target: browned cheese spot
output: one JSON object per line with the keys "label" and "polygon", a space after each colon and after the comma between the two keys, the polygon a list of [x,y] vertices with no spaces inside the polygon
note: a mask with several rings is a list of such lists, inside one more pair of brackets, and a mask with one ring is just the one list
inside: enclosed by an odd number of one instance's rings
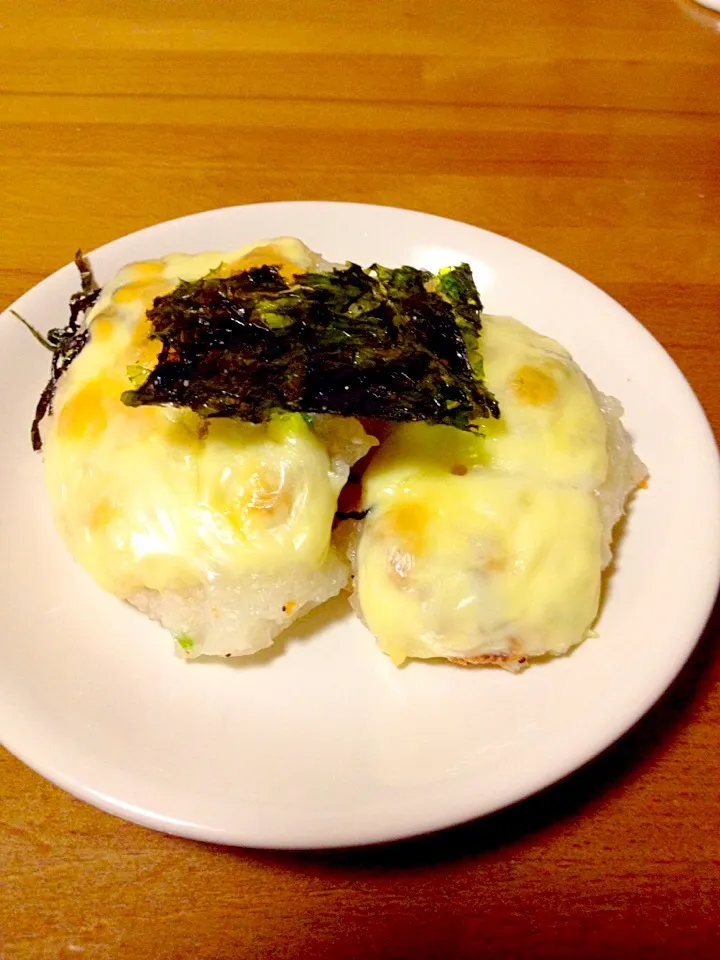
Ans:
{"label": "browned cheese spot", "polygon": [[541,406],[549,403],[557,396],[557,385],[553,377],[542,369],[528,365],[523,365],[516,370],[512,380],[512,387],[517,398],[520,402],[531,406]]}

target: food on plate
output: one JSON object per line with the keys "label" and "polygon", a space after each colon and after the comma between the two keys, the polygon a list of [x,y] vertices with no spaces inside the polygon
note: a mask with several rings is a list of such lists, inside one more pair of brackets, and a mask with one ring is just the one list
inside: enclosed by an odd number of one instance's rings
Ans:
{"label": "food on plate", "polygon": [[443,658],[462,665],[498,664],[515,670],[532,658],[565,653],[589,635],[599,607],[602,571],[610,564],[612,533],[630,494],[647,475],[621,422],[621,403],[597,390],[563,347],[511,318],[484,315],[480,345],[487,387],[499,403],[500,418],[480,420],[478,434],[418,423],[396,425],[375,453],[363,477],[361,510],[366,514],[349,537],[354,573],[354,605],[384,651],[398,664],[409,658]]}
{"label": "food on plate", "polygon": [[602,571],[611,563],[611,537],[629,496],[647,474],[620,420],[622,406],[597,390],[562,346],[508,317],[486,316],[467,263],[433,273],[415,268],[329,264],[296,238],[279,238],[228,253],[178,254],[126,266],[100,290],[85,259],[77,255],[83,289],[72,298],[69,323],[47,335],[53,354],[50,380],[41,397],[32,429],[33,446],[44,451],[45,476],[56,525],[74,557],[104,588],[156,619],[172,633],[185,656],[250,654],[268,646],[285,627],[353,581],[352,603],[381,646],[397,665],[409,658],[442,658],[461,665],[496,664],[515,670],[533,658],[565,653],[589,635],[599,608]]}
{"label": "food on plate", "polygon": [[[93,290],[86,270],[84,293],[74,301],[69,328],[51,334],[56,347],[51,381],[40,402],[38,420],[47,413],[42,439],[46,482],[56,525],[74,557],[102,587],[139,608],[170,630],[187,656],[248,654],[267,646],[281,630],[308,610],[337,593],[347,582],[348,567],[329,540],[338,497],[350,467],[375,442],[353,418],[337,418],[313,428],[300,413],[279,413],[258,424],[227,418],[206,418],[187,408],[172,406],[128,406],[121,397],[141,382],[162,348],[153,338],[148,313],[156,299],[211,272],[240,272],[272,261],[287,276],[318,266],[320,260],[300,242],[283,238],[264,248],[257,245],[228,254],[176,255],[126,266],[98,292]],[[40,444],[39,424],[36,420],[33,442]]]}
{"label": "food on plate", "polygon": [[289,624],[345,587],[350,565],[331,537],[338,499],[353,464],[378,442],[357,418],[442,424],[471,433],[478,418],[498,417],[497,403],[483,385],[479,362],[480,306],[468,266],[448,268],[437,276],[411,268],[331,266],[297,239],[280,238],[224,254],[175,255],[128,265],[99,290],[86,261],[78,255],[83,290],[72,299],[69,323],[47,335],[54,352],[50,380],[40,399],[32,431],[33,447],[43,450],[46,482],[56,526],[73,556],[103,588],[137,607],[169,629],[186,656],[250,654],[267,646]]}

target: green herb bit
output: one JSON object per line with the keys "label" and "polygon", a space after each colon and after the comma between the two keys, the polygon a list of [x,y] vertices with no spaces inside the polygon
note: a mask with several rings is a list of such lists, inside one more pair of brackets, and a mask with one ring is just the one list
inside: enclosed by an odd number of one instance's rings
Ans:
{"label": "green herb bit", "polygon": [[132,386],[136,388],[141,386],[145,381],[150,373],[149,369],[139,364],[132,364],[127,367],[126,372],[127,377]]}
{"label": "green herb bit", "polygon": [[36,340],[44,347],[48,350],[52,352],[55,348],[44,335],[37,330],[33,325],[13,309],[11,308],[9,312],[25,326]]}

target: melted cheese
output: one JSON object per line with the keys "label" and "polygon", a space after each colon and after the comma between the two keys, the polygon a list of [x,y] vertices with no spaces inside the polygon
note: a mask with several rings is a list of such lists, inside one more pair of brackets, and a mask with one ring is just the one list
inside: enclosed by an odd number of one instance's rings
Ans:
{"label": "melted cheese", "polygon": [[301,241],[286,238],[224,254],[176,255],[126,266],[104,288],[89,317],[90,341],[61,379],[44,441],[46,482],[56,522],[73,555],[105,589],[125,599],[144,587],[160,591],[180,589],[224,575],[279,574],[299,564],[319,567],[329,558],[332,520],[346,473],[299,415],[284,415],[267,424],[253,425],[222,418],[204,422],[189,410],[169,407],[126,407],[119,398],[130,386],[133,367],[151,368],[160,344],[150,340],[146,311],[155,298],[171,290],[181,279],[193,281],[213,271],[234,272],[264,263],[278,264],[288,276],[316,266],[317,258]]}
{"label": "melted cheese", "polygon": [[585,376],[562,347],[512,319],[486,317],[483,338],[485,377],[503,412],[499,420],[482,421],[480,436],[446,427],[411,424],[398,426],[378,451],[363,479],[363,506],[370,509],[358,546],[356,587],[362,615],[381,646],[397,663],[409,657],[470,657],[511,654],[529,656],[564,652],[584,638],[597,613],[600,591],[603,526],[596,490],[608,476],[607,423]]}

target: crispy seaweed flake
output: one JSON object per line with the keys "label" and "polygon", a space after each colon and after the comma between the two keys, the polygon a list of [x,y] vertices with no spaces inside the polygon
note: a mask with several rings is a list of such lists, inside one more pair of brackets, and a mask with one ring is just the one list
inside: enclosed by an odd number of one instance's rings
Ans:
{"label": "crispy seaweed flake", "polygon": [[423,421],[474,430],[478,419],[499,416],[497,401],[484,386],[478,348],[482,306],[467,263],[443,271],[437,276],[411,267],[387,268],[376,264],[367,269],[350,264],[334,272],[300,274],[289,284],[274,266],[259,267],[227,278],[208,277],[194,282],[183,282],[171,293],[156,299],[148,314],[155,338],[163,344],[156,365],[143,383],[122,395],[126,405],[167,404],[188,407],[205,417],[228,416],[260,423],[278,409],[304,413],[326,413],[394,421]]}
{"label": "crispy seaweed flake", "polygon": [[31,428],[31,438],[33,449],[38,452],[42,447],[40,425],[45,416],[52,412],[52,405],[59,379],[82,350],[88,341],[89,337],[84,321],[86,314],[98,299],[100,291],[96,283],[90,265],[80,250],[76,252],[74,261],[80,273],[81,281],[81,291],[73,294],[70,300],[70,314],[68,322],[64,328],[54,328],[49,331],[46,338],[47,342],[53,351],[50,377],[39,399]]}

